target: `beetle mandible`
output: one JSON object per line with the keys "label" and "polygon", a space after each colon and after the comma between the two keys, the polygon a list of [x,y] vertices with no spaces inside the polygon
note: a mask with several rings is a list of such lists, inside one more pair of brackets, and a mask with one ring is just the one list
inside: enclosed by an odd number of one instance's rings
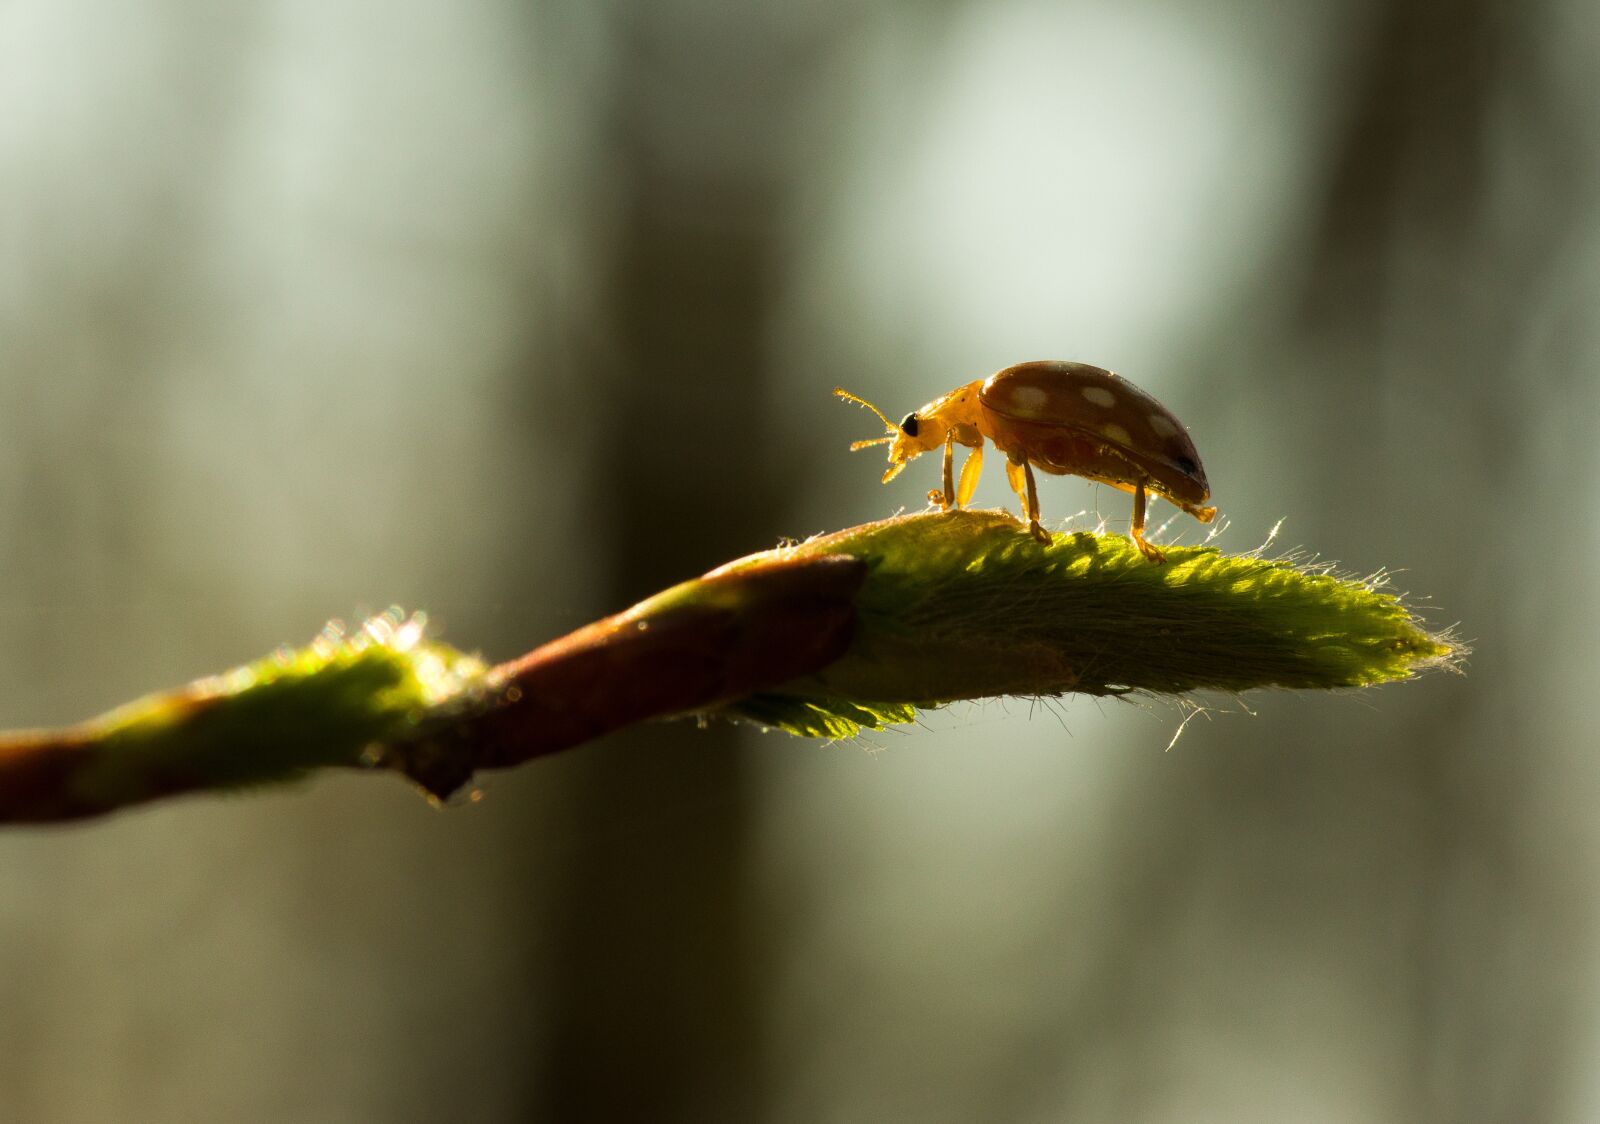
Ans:
{"label": "beetle mandible", "polygon": [[[942,510],[968,503],[980,475],[985,437],[1007,456],[1007,479],[1019,498],[1031,534],[1045,544],[1052,538],[1041,526],[1034,468],[1056,475],[1077,475],[1134,494],[1131,537],[1145,557],[1159,564],[1165,553],[1145,539],[1147,493],[1162,496],[1204,524],[1214,520],[1217,508],[1205,505],[1211,493],[1195,447],[1179,420],[1150,395],[1107,369],[1072,361],[1034,361],[1017,364],[962,386],[908,414],[897,426],[868,401],[835,387],[834,394],[870,409],[884,423],[889,435],[852,444],[852,450],[889,443],[886,484],[914,457],[943,445],[943,488],[928,495]],[[971,449],[956,485],[952,479],[953,449],[958,443]]]}

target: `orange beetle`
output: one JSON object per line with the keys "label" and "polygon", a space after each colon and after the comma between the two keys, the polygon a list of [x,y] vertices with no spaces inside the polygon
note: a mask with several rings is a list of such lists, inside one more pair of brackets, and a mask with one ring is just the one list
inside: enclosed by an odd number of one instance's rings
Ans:
{"label": "orange beetle", "polygon": [[[852,451],[888,442],[889,466],[882,480],[890,481],[914,458],[943,444],[943,490],[930,491],[929,498],[943,509],[969,501],[979,479],[985,437],[1007,456],[1007,479],[1020,498],[1032,535],[1044,544],[1052,541],[1041,525],[1033,467],[1048,473],[1078,475],[1134,494],[1131,536],[1142,553],[1153,562],[1164,562],[1164,553],[1144,539],[1147,492],[1164,497],[1204,524],[1213,521],[1217,508],[1208,506],[1209,486],[1194,445],[1175,416],[1150,395],[1114,373],[1092,365],[1067,361],[1034,361],[1014,365],[960,387],[907,415],[897,427],[872,404],[837,387],[834,394],[872,410],[883,422],[890,435],[852,444]],[[957,444],[972,448],[956,486],[952,482],[953,448]]]}

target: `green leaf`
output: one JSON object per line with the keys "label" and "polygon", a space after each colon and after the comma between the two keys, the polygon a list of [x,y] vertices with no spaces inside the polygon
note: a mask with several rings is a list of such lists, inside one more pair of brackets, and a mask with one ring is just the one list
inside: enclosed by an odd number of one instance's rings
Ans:
{"label": "green leaf", "polygon": [[1428,630],[1395,596],[1376,583],[1337,576],[1327,567],[1223,552],[1213,547],[1168,548],[1165,564],[1152,564],[1124,537],[1084,532],[1056,534],[1049,545],[1038,544],[1014,518],[999,512],[962,510],[909,515],[858,527],[742,560],[725,569],[828,554],[848,554],[868,563],[868,577],[856,597],[856,630],[848,651],[826,667],[726,709],[800,735],[836,737],[913,719],[914,708],[999,695],[1233,692],[1262,687],[1326,689],[1357,687],[1404,679],[1426,669],[1450,666],[1463,652],[1449,637]]}

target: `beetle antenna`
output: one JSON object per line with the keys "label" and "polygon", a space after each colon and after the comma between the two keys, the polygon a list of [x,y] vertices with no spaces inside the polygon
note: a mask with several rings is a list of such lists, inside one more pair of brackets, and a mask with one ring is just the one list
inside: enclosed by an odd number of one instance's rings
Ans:
{"label": "beetle antenna", "polygon": [[[838,387],[835,387],[833,393],[840,398],[855,403],[868,409],[876,415],[883,423],[891,438],[897,433],[897,427],[876,407],[865,400]],[[868,444],[875,444],[879,442],[869,442],[859,443],[851,449],[864,447]]]}

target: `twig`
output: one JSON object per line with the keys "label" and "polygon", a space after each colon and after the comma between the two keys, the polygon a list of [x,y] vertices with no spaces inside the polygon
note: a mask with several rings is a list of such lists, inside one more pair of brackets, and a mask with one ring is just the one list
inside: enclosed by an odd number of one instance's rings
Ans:
{"label": "twig", "polygon": [[135,704],[71,729],[0,735],[0,823],[82,819],[182,792],[228,789],[289,780],[326,767],[395,770],[442,800],[483,769],[515,766],[645,719],[700,713],[742,718],[803,735],[835,738],[914,719],[916,710],[962,699],[1009,695],[1236,692],[1259,687],[1351,688],[1410,677],[1429,668],[1456,666],[1466,649],[1448,636],[1428,631],[1394,594],[1291,561],[1226,555],[1211,547],[1168,548],[1168,563],[1153,566],[1122,537],[1062,533],[1042,547],[1004,513],[956,511],[897,517],[741,559],[495,668],[425,637],[425,618],[390,611],[348,636],[334,626],[309,645]]}

